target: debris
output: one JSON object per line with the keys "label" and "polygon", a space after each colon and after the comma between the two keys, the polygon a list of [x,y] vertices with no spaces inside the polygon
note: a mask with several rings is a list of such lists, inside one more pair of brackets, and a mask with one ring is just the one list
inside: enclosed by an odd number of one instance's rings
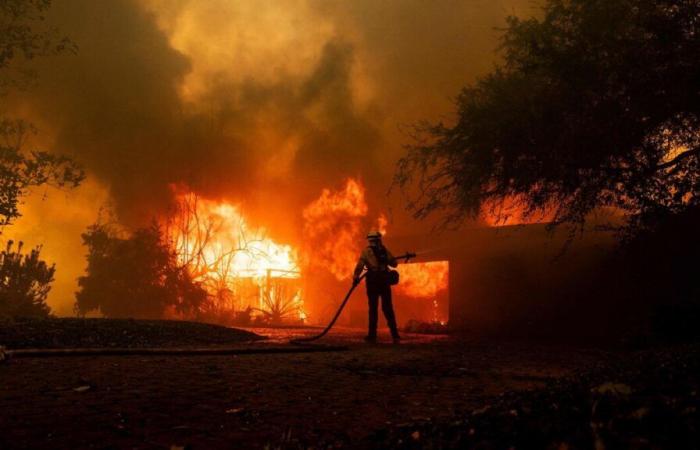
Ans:
{"label": "debris", "polygon": [[443,323],[437,321],[431,322],[424,322],[412,319],[413,320],[409,320],[403,330],[404,332],[422,334],[447,334],[448,330],[447,326]]}
{"label": "debris", "polygon": [[603,395],[607,394],[615,396],[622,395],[629,395],[632,391],[629,385],[618,383],[607,382],[597,386],[591,389],[591,392]]}
{"label": "debris", "polygon": [[244,411],[245,408],[241,407],[239,408],[233,408],[225,410],[226,414],[238,414]]}
{"label": "debris", "polygon": [[[609,448],[688,448],[688,442],[698,442],[697,424],[699,407],[696,400],[700,385],[700,347],[696,344],[677,348],[660,348],[638,353],[632,358],[623,358],[612,360],[566,378],[548,380],[543,387],[527,391],[506,392],[470,414],[457,411],[428,424],[414,421],[401,427],[391,426],[368,439],[374,448],[394,448],[404,441],[406,448],[428,447],[433,448],[545,448],[561,450],[588,448],[599,450]],[[416,431],[420,432],[420,443],[411,438]]]}
{"label": "debris", "polygon": [[82,385],[84,386],[80,386],[73,389],[73,391],[78,392],[85,392],[91,389],[91,386],[89,385]]}
{"label": "debris", "polygon": [[640,420],[648,416],[650,412],[650,408],[646,407],[642,407],[637,409],[631,413],[630,417]]}
{"label": "debris", "polygon": [[472,415],[478,415],[483,414],[489,410],[491,406],[487,405],[483,407],[472,411]]}

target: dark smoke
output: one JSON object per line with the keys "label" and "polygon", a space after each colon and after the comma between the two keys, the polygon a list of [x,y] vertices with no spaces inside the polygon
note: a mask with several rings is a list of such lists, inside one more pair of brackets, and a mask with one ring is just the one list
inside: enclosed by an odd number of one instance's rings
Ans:
{"label": "dark smoke", "polygon": [[[300,0],[295,2],[191,0],[54,0],[48,20],[77,44],[78,52],[39,60],[37,85],[31,90],[18,93],[9,105],[38,126],[41,140],[52,150],[73,155],[88,170],[89,180],[75,198],[54,195],[45,201],[30,199],[24,209],[26,221],[13,228],[17,238],[44,245],[45,254],[58,265],[57,282],[50,301],[60,314],[70,314],[76,278],[82,273],[85,261],[79,234],[98,214],[103,193],[95,186],[106,186],[119,219],[136,226],[167,209],[171,196],[170,184],[185,184],[206,197],[226,199],[242,204],[251,221],[264,226],[281,242],[298,243],[301,232],[301,211],[325,187],[341,189],[347,177],[358,177],[366,184],[371,217],[389,209],[391,235],[414,234],[431,226],[412,222],[399,200],[385,197],[396,162],[409,138],[400,129],[421,119],[450,120],[451,100],[461,87],[492,67],[499,28],[507,14],[531,14],[535,6],[527,0],[482,1],[472,0],[430,2],[409,0],[399,2]],[[174,49],[168,33],[179,27],[179,20],[194,8],[196,14],[189,18],[202,23],[192,37],[203,48],[228,48],[230,44],[219,33],[227,27],[243,39],[214,67],[199,74],[203,89],[193,101],[181,91],[201,63],[197,56]],[[296,33],[282,51],[269,55],[255,46],[274,38],[278,26]],[[293,71],[285,70],[287,59],[297,61]],[[260,17],[266,17],[268,28],[259,30]],[[314,45],[312,53],[299,46]],[[328,32],[315,33],[320,25]]]}
{"label": "dark smoke", "polygon": [[[492,65],[496,34],[493,29],[510,10],[501,4],[489,2],[310,2],[313,11],[336,24],[336,33],[323,44],[321,56],[305,77],[283,77],[273,82],[257,80],[254,74],[233,81],[223,73],[212,73],[207,80],[207,92],[199,104],[187,104],[178,91],[193,67],[189,57],[172,48],[165,33],[158,26],[156,17],[135,0],[96,2],[88,0],[66,0],[54,3],[50,19],[78,45],[78,55],[45,59],[39,69],[39,86],[23,98],[36,118],[56,135],[55,150],[72,154],[109,188],[119,217],[129,224],[147,220],[169,203],[171,183],[185,183],[208,197],[226,197],[245,202],[259,212],[292,209],[296,212],[324,186],[339,185],[347,176],[360,176],[378,198],[385,192],[404,137],[397,130],[400,124],[433,116],[436,109],[449,105],[448,96],[455,95],[461,85]],[[360,65],[373,76],[375,94],[370,104],[359,107],[354,99],[352,71]],[[273,176],[261,168],[274,163],[285,143],[294,140],[295,149],[286,170]],[[260,144],[260,134],[270,135],[270,143]],[[164,3],[187,8],[188,2]],[[225,65],[236,67],[235,57]],[[294,220],[290,212],[285,219]]]}

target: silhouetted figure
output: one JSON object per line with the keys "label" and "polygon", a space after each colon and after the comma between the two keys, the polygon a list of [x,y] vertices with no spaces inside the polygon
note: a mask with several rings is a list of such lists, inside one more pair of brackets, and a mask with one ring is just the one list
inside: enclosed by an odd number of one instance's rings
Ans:
{"label": "silhouetted figure", "polygon": [[382,310],[394,340],[397,344],[400,338],[393,309],[391,287],[389,279],[389,267],[397,267],[397,260],[381,242],[381,232],[373,231],[367,235],[369,246],[363,250],[354,271],[354,283],[358,283],[363,269],[367,268],[366,285],[369,309],[369,330],[365,341],[370,342],[376,342],[378,311],[378,301],[381,296]]}

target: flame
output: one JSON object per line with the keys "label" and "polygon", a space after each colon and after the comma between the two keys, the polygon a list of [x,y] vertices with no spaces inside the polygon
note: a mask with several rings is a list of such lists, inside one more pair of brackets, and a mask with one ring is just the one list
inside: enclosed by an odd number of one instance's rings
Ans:
{"label": "flame", "polygon": [[[298,262],[298,253],[291,245],[280,244],[267,237],[265,229],[251,227],[236,205],[199,198],[196,194],[187,192],[176,195],[176,209],[166,226],[166,232],[176,252],[179,262],[189,270],[195,280],[201,283],[212,296],[221,297],[223,292],[227,297],[239,295],[235,309],[251,307],[267,310],[271,309],[270,302],[285,301],[286,305],[272,305],[288,309],[291,304],[298,313],[299,319],[304,320],[303,301],[298,290],[282,299],[274,295],[279,286],[271,285],[271,280],[301,278]],[[241,304],[241,280],[247,280],[258,288],[253,302],[246,305]]]}
{"label": "flame", "polygon": [[449,265],[448,261],[435,261],[433,262],[400,264],[398,270],[400,273],[400,282],[396,288],[397,293],[416,298],[433,298],[433,302],[438,302],[434,297],[441,291],[448,288]]}
{"label": "flame", "polygon": [[387,233],[388,221],[385,214],[381,213],[378,218],[377,221],[377,229],[381,234],[382,236],[386,236]]}
{"label": "flame", "polygon": [[362,235],[362,220],[367,215],[368,207],[365,198],[365,187],[358,181],[351,178],[345,181],[345,186],[336,192],[324,188],[320,197],[308,205],[303,211],[302,215],[304,220],[303,235],[308,247],[306,252],[310,259],[309,263],[327,268],[338,280],[348,279],[356,262],[363,242]]}
{"label": "flame", "polygon": [[[307,269],[320,266],[341,282],[350,277],[365,240],[366,226],[370,224],[364,186],[357,180],[350,178],[337,190],[323,189],[319,197],[302,210],[304,246],[299,251],[293,246],[276,242],[267,236],[265,229],[251,227],[238,206],[227,202],[203,199],[190,192],[176,193],[176,209],[167,224],[166,233],[170,238],[180,263],[207,289],[216,305],[225,304],[224,309],[238,310],[252,308],[267,317],[276,317],[275,322],[293,314],[296,319],[306,321],[308,317],[299,282],[302,278],[300,263]],[[428,298],[433,302],[435,318],[438,310],[437,295],[448,288],[448,261],[400,264],[401,282],[397,287],[397,293],[420,299]],[[388,221],[385,214],[380,214],[374,225],[384,236],[387,232]],[[314,284],[304,280],[304,292],[313,292]]]}
{"label": "flame", "polygon": [[265,277],[271,272],[275,277],[290,278],[299,278],[300,274],[297,262],[297,252],[289,245],[279,244],[268,238],[264,228],[251,228],[237,207],[225,202],[217,202],[199,198],[194,194],[189,193],[178,196],[177,201],[179,213],[171,227],[171,234],[180,261],[192,268],[195,275],[201,276],[207,273],[218,278],[258,278]]}

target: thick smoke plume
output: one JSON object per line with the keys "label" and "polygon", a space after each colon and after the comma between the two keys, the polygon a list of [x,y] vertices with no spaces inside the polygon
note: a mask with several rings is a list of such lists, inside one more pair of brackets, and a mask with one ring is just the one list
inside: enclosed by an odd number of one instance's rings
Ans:
{"label": "thick smoke plume", "polygon": [[[427,2],[412,0],[399,2],[351,1],[208,1],[64,0],[54,2],[48,20],[76,43],[78,52],[39,61],[37,86],[10,99],[12,109],[38,125],[41,138],[53,150],[71,155],[85,166],[91,181],[84,189],[104,189],[120,220],[127,225],[139,225],[168,210],[172,200],[172,184],[185,185],[205,198],[224,199],[239,204],[257,223],[265,225],[275,237],[293,243],[302,238],[302,209],[326,187],[338,187],[347,177],[358,177],[367,186],[369,209],[387,208],[387,193],[395,162],[408,138],[399,129],[420,119],[438,119],[452,110],[451,100],[463,85],[492,67],[498,32],[506,15],[533,12],[532,4],[520,0]],[[413,229],[396,203],[394,231]],[[81,259],[84,251],[76,247],[70,258]],[[67,219],[52,217],[38,220],[46,224]],[[81,201],[103,196],[80,194]],[[63,298],[53,301],[68,305],[73,299]],[[81,205],[97,212],[100,204]],[[45,243],[50,257],[51,244]]]}

